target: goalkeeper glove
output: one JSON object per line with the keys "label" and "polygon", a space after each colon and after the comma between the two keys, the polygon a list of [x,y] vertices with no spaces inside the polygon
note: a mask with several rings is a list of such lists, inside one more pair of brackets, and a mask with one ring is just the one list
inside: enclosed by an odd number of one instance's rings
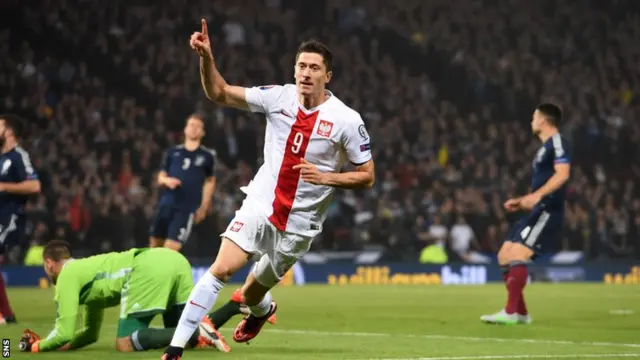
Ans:
{"label": "goalkeeper glove", "polygon": [[40,338],[36,333],[28,329],[25,329],[19,343],[19,348],[21,352],[38,352],[39,348],[39,344]]}

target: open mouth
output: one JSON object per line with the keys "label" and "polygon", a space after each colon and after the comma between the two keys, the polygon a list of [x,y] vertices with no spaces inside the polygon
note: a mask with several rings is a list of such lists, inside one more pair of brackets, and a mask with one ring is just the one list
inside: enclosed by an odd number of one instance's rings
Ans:
{"label": "open mouth", "polygon": [[300,84],[306,86],[312,86],[312,83],[308,82],[301,81]]}

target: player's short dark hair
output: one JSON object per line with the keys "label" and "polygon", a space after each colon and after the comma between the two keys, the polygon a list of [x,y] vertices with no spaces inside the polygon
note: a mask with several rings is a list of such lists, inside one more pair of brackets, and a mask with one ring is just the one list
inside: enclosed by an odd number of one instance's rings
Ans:
{"label": "player's short dark hair", "polygon": [[315,53],[320,55],[323,57],[323,61],[328,72],[332,70],[333,55],[329,48],[321,42],[315,39],[311,39],[301,43],[298,48],[296,56],[296,61],[301,53]]}
{"label": "player's short dark hair", "polygon": [[189,115],[186,120],[187,121],[192,118],[198,119],[203,122],[204,122],[204,116],[199,113],[193,113]]}
{"label": "player's short dark hair", "polygon": [[65,241],[59,240],[53,240],[48,242],[43,251],[43,259],[50,259],[57,262],[59,261],[68,259],[72,257],[70,244]]}
{"label": "player's short dark hair", "polygon": [[25,120],[17,115],[13,114],[0,114],[0,120],[4,120],[6,127],[11,129],[17,139],[21,139],[24,134],[24,129],[26,122]]}
{"label": "player's short dark hair", "polygon": [[197,119],[202,122],[204,128],[205,127],[206,127],[205,117],[201,114],[199,113],[192,113],[187,117],[185,121],[185,125],[188,123],[189,119]]}
{"label": "player's short dark hair", "polygon": [[185,122],[185,126],[187,125],[190,119],[195,119],[201,122],[202,128],[202,129],[206,134],[207,128],[205,118],[202,114],[198,113],[191,113],[187,118]]}
{"label": "player's short dark hair", "polygon": [[550,103],[543,103],[539,105],[536,108],[540,114],[545,117],[546,120],[553,126],[557,127],[561,124],[562,118],[562,111],[560,107],[554,104]]}

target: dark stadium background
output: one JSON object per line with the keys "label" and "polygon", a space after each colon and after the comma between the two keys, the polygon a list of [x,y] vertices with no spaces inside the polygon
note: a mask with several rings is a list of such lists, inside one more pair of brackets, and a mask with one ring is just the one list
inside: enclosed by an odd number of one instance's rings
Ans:
{"label": "dark stadium background", "polygon": [[[43,194],[30,200],[28,236],[0,267],[19,324],[0,327],[4,345],[10,339],[14,357],[20,358],[17,345],[25,327],[45,336],[54,326],[54,292],[42,269],[37,247],[56,237],[70,241],[76,257],[148,245],[148,229],[159,191],[152,183],[165,148],[179,141],[186,116],[194,111],[203,114],[209,131],[204,143],[218,153],[218,186],[210,216],[195,229],[184,250],[192,263],[195,281],[207,270],[216,253],[220,234],[243,199],[238,188],[248,183],[261,162],[265,120],[260,116],[218,108],[205,99],[199,80],[198,57],[188,46],[189,35],[200,28],[200,17],[207,18],[219,69],[229,82],[247,86],[293,82],[293,56],[300,41],[313,37],[327,43],[334,52],[335,75],[328,88],[363,115],[372,141],[378,181],[370,192],[338,191],[322,235],[317,238],[310,253],[289,272],[273,292],[279,308],[277,325],[267,325],[249,347],[231,343],[233,359],[287,360],[386,359],[556,359],[595,358],[604,360],[640,358],[638,337],[640,261],[640,2],[633,0],[0,0],[0,113],[15,112],[31,121],[28,141],[22,144],[30,153],[43,181]],[[494,255],[514,217],[507,217],[500,206],[507,197],[527,192],[529,169],[539,144],[530,134],[531,112],[540,101],[558,102],[565,112],[562,134],[573,144],[574,161],[563,232],[556,251],[528,267],[532,282],[524,291],[534,322],[529,326],[487,326],[479,321],[479,316],[500,309],[506,288]],[[76,353],[48,354],[50,359],[113,360],[119,307],[107,310],[98,343]],[[145,353],[117,354],[118,359],[160,359],[162,349]],[[475,239],[473,251],[453,249],[470,228]],[[190,359],[210,359],[219,355],[207,350],[184,353]],[[222,290],[215,308],[224,304],[238,285],[233,284]],[[228,341],[240,316],[220,329]],[[243,282],[246,267],[233,280]],[[484,286],[441,286],[467,284]]]}
{"label": "dark stadium background", "polygon": [[[557,250],[582,252],[586,260],[640,259],[640,156],[640,7],[632,1],[490,1],[437,0],[421,1],[270,0],[162,1],[150,7],[146,1],[0,1],[0,112],[16,112],[32,121],[26,146],[43,180],[43,193],[29,202],[30,223],[26,242],[10,256],[10,262],[21,263],[28,248],[55,238],[67,239],[80,256],[147,245],[149,223],[159,190],[152,183],[165,147],[179,141],[185,117],[195,111],[205,114],[208,130],[205,144],[216,149],[219,161],[218,184],[211,216],[196,228],[184,251],[188,256],[212,259],[219,242],[218,237],[243,199],[238,187],[247,184],[260,163],[265,120],[259,116],[215,107],[205,99],[200,86],[197,55],[188,48],[188,36],[199,27],[199,17],[207,17],[219,68],[230,84],[257,85],[292,82],[293,55],[299,41],[313,36],[327,43],[335,54],[335,76],[329,88],[349,105],[361,112],[371,135],[377,174],[375,189],[365,192],[339,191],[322,235],[314,242],[313,251],[367,251],[386,261],[418,262],[422,249],[436,241],[427,234],[440,223],[448,229],[461,220],[472,228],[477,254],[493,254],[503,239],[511,220],[500,208],[506,197],[526,192],[530,163],[539,144],[530,134],[531,112],[540,101],[556,101],[566,114],[562,132],[572,142],[575,160],[566,211],[566,225]],[[449,261],[462,261],[466,256],[450,250],[451,241],[445,240]]]}

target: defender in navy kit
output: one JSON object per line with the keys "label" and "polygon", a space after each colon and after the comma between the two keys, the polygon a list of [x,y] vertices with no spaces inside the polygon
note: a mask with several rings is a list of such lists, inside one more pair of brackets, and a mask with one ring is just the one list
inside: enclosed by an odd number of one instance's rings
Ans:
{"label": "defender in navy kit", "polygon": [[203,119],[196,115],[192,115],[187,120],[184,131],[185,139],[183,144],[171,148],[167,151],[162,170],[158,173],[157,183],[163,187],[154,218],[150,230],[150,247],[165,247],[180,251],[183,245],[187,240],[194,224],[201,222],[206,216],[207,210],[210,206],[215,190],[215,151],[200,145],[205,132]]}
{"label": "defender in navy kit", "polygon": [[569,145],[558,131],[562,116],[561,108],[553,104],[545,103],[536,107],[531,124],[533,133],[540,139],[542,145],[537,152],[532,165],[531,193],[525,196],[508,200],[504,205],[505,209],[510,212],[522,210],[529,211],[509,231],[508,238],[502,246],[498,254],[498,259],[508,291],[508,299],[506,307],[496,314],[482,316],[481,320],[487,323],[510,324],[527,324],[531,322],[524,299],[523,290],[528,280],[527,263],[544,253],[554,249],[563,225],[566,188],[570,175],[572,157]]}
{"label": "defender in navy kit", "polygon": [[[40,192],[41,186],[38,176],[32,165],[29,154],[17,144],[22,139],[25,121],[15,114],[0,115],[0,146],[2,150],[0,157],[0,257],[12,247],[20,243],[25,233],[26,216],[25,211],[25,206],[30,195]],[[9,303],[3,278],[0,274],[0,325],[15,322],[15,317]]]}

